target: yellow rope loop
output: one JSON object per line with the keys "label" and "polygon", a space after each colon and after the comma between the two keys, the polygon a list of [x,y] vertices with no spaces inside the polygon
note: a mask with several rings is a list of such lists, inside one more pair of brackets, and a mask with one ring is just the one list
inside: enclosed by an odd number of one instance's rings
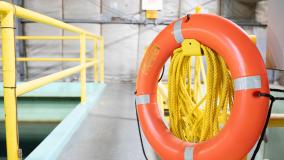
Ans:
{"label": "yellow rope loop", "polygon": [[[220,125],[225,123],[228,118],[228,113],[231,109],[233,98],[233,86],[231,76],[222,57],[217,55],[214,51],[195,40],[184,40],[182,47],[175,50],[170,64],[169,75],[168,93],[169,97],[169,110],[170,114],[169,119],[171,132],[177,137],[183,140],[191,142],[198,142],[207,140],[218,133],[220,129]],[[201,48],[203,51],[207,65],[206,69],[207,73],[205,71],[201,55]],[[193,60],[195,65],[194,70],[192,66]],[[192,79],[192,73],[194,73],[194,79]],[[201,76],[203,79],[203,84],[202,86]],[[189,53],[191,49],[194,53]],[[204,88],[206,88],[206,92],[204,92]],[[206,81],[205,78],[205,73],[206,75]]]}

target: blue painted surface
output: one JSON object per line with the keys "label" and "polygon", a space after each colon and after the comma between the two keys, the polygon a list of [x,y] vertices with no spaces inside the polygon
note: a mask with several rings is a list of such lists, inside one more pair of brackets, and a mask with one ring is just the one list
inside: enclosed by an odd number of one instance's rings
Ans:
{"label": "blue painted surface", "polygon": [[[68,114],[74,109],[80,100],[80,83],[76,82],[55,82],[57,83],[52,83],[23,95],[18,98],[18,120],[21,122],[59,122],[63,120],[66,116]],[[4,120],[3,95],[3,90],[2,83],[0,83],[0,98],[0,122]],[[87,83],[87,95],[93,94],[99,87],[104,84],[92,83]]]}
{"label": "blue painted surface", "polygon": [[80,104],[69,114],[68,115],[40,144],[26,159],[29,160],[39,160],[39,159],[43,160],[56,159],[66,144],[80,125],[83,120],[84,119],[91,108],[94,107],[105,87],[105,85],[103,84],[97,84],[95,88],[92,92],[88,94],[87,101],[85,104]]}

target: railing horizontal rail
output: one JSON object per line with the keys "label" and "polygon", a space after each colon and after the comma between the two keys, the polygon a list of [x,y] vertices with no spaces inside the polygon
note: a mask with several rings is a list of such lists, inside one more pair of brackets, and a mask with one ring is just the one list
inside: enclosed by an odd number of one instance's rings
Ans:
{"label": "railing horizontal rail", "polygon": [[49,83],[59,80],[63,78],[71,75],[76,73],[80,71],[81,69],[86,68],[93,66],[96,62],[88,62],[88,63],[76,66],[53,74],[27,82],[23,83],[18,86],[17,85],[16,95],[17,97],[28,92],[43,86]]}
{"label": "railing horizontal rail", "polygon": [[[80,36],[16,36],[16,39],[19,40],[79,40],[80,38]],[[94,39],[94,37],[88,36],[85,37],[88,39],[92,39],[90,40]]]}
{"label": "railing horizontal rail", "polygon": [[269,127],[284,127],[284,114],[282,114],[276,113],[278,114],[274,113],[272,114],[271,115],[269,123]]}
{"label": "railing horizontal rail", "polygon": [[[28,61],[35,62],[80,62],[80,58],[31,58],[20,57],[16,58],[16,61],[23,62],[30,62]],[[86,58],[86,60],[87,62],[95,60],[92,58]],[[0,60],[1,61],[2,61],[1,57]]]}
{"label": "railing horizontal rail", "polygon": [[16,6],[6,2],[0,1],[0,12],[6,12],[13,11],[14,13],[17,17],[32,21],[49,25],[66,30],[77,33],[82,34],[86,34],[86,35],[98,38],[101,38],[87,31],[69,24],[63,22],[55,19],[27,9],[21,8],[23,7]]}

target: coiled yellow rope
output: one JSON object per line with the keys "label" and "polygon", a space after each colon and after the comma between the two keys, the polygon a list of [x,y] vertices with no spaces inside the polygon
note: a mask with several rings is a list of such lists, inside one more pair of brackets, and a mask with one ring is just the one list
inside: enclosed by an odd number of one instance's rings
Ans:
{"label": "coiled yellow rope", "polygon": [[[221,122],[225,122],[228,117],[228,113],[231,109],[233,98],[233,88],[231,76],[225,63],[222,57],[213,52],[214,51],[198,42],[199,46],[199,51],[203,50],[203,54],[205,57],[207,66],[206,81],[204,81],[204,86],[206,86],[206,93],[202,93],[201,76],[205,79],[205,71],[201,56],[193,56],[184,49],[185,45],[191,44],[192,40],[187,40],[186,43],[182,43],[183,47],[175,50],[171,62],[169,72],[168,94],[169,96],[169,112],[170,130],[175,136],[183,140],[191,142],[197,142],[204,141],[217,134],[220,129]],[[192,70],[191,66],[195,58],[194,80],[192,80]],[[193,42],[197,42],[195,39]]]}

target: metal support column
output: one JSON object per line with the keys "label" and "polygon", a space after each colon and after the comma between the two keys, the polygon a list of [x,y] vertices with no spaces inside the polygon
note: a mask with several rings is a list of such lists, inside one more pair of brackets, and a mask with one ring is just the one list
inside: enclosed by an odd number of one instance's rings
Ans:
{"label": "metal support column", "polygon": [[103,37],[101,37],[100,42],[100,83],[104,83],[104,41]]}
{"label": "metal support column", "polygon": [[13,9],[2,14],[1,24],[2,32],[2,60],[3,68],[2,66],[3,74],[4,100],[5,120],[6,135],[7,155],[8,160],[19,160],[19,148],[17,120],[16,84],[16,63],[15,58],[16,56],[15,49],[14,16]]}
{"label": "metal support column", "polygon": [[[80,76],[81,90],[81,103],[85,103],[86,99],[86,68],[82,68],[80,72]],[[81,34],[80,37],[80,61],[81,65],[85,65],[86,63],[86,36],[85,34]]]}
{"label": "metal support column", "polygon": [[97,46],[98,40],[96,39],[94,39],[94,53],[93,57],[94,59],[93,60],[95,61],[94,68],[94,82],[98,82],[98,54],[97,49],[98,47]]}

